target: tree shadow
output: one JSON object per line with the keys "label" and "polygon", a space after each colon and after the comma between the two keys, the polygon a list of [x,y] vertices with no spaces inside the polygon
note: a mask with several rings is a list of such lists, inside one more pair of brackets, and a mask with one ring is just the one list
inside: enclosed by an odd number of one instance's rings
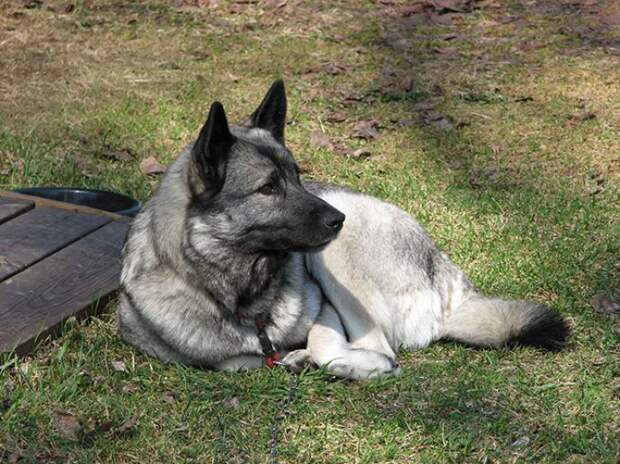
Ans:
{"label": "tree shadow", "polygon": [[[408,125],[414,125],[420,137],[415,141],[427,152],[437,156],[431,161],[451,181],[447,191],[465,205],[492,200],[503,210],[513,212],[507,219],[527,222],[528,217],[535,218],[530,227],[560,226],[560,230],[572,236],[574,249],[556,246],[560,238],[542,235],[538,238],[547,250],[556,250],[571,259],[565,265],[570,272],[557,272],[556,278],[572,280],[570,273],[579,274],[579,291],[562,282],[559,287],[576,306],[590,306],[583,296],[614,292],[620,279],[617,261],[620,250],[620,241],[614,237],[613,203],[617,193],[612,186],[607,197],[578,184],[602,184],[606,182],[598,172],[577,172],[571,180],[561,178],[565,171],[553,172],[553,165],[537,159],[535,149],[524,147],[522,151],[528,154],[527,166],[520,166],[518,160],[486,140],[485,131],[503,118],[510,119],[521,107],[535,125],[557,124],[558,132],[551,134],[549,143],[560,143],[573,132],[596,133],[597,126],[586,126],[593,116],[579,101],[568,98],[559,110],[555,102],[542,101],[526,94],[507,95],[502,89],[494,86],[503,73],[517,75],[520,80],[534,79],[543,73],[552,73],[555,60],[574,60],[593,53],[604,63],[619,62],[620,30],[614,23],[620,20],[620,10],[610,2],[575,2],[507,2],[499,7],[499,2],[478,2],[489,6],[457,12],[430,8],[408,14],[406,8],[400,7],[375,16],[358,35],[383,52],[374,53],[379,71],[368,90],[371,98],[382,103],[397,102],[410,116],[409,121],[396,123],[396,130],[406,131]],[[467,117],[482,118],[483,122],[470,125]],[[579,222],[578,217],[588,217],[583,224],[572,227],[571,221]],[[493,120],[479,109],[493,108]],[[597,242],[596,247],[587,246],[588,237]],[[452,118],[446,111],[456,111],[458,115]],[[560,269],[548,269],[552,274]],[[525,134],[523,144],[529,143]],[[471,5],[477,2],[459,2]]]}

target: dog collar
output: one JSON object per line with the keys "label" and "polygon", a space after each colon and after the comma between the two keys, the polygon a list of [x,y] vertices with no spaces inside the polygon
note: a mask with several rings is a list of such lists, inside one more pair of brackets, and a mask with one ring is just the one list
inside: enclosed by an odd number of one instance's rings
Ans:
{"label": "dog collar", "polygon": [[266,324],[262,313],[255,315],[255,324],[257,329],[259,341],[263,352],[264,362],[268,368],[273,368],[280,360],[280,353],[275,348],[265,330]]}

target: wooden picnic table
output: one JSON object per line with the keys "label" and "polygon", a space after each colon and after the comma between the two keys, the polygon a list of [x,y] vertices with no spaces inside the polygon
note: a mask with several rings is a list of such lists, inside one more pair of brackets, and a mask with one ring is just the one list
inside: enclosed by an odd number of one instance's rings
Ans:
{"label": "wooden picnic table", "polygon": [[119,287],[120,267],[120,254],[130,222],[125,217],[99,210],[0,190],[0,354],[14,351],[19,354],[25,354],[32,350],[38,342],[54,332],[68,317],[89,314],[101,307],[101,303]]}

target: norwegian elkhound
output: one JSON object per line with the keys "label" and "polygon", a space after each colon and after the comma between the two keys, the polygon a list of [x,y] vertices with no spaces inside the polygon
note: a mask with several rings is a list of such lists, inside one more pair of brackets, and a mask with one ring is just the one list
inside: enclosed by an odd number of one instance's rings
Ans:
{"label": "norwegian elkhound", "polygon": [[568,325],[559,314],[537,303],[489,298],[478,293],[466,275],[435,244],[417,221],[404,211],[381,200],[339,187],[306,182],[300,179],[298,166],[284,142],[286,99],[283,81],[277,80],[246,124],[230,128],[222,104],[215,102],[198,137],[170,167],[156,193],[133,223],[123,252],[122,289],[118,318],[120,333],[126,341],[163,360],[227,370],[254,368],[280,361],[296,369],[313,362],[334,375],[351,378],[366,378],[399,373],[398,348],[421,348],[442,337],[480,346],[493,347],[520,344],[555,350],[566,344]]}

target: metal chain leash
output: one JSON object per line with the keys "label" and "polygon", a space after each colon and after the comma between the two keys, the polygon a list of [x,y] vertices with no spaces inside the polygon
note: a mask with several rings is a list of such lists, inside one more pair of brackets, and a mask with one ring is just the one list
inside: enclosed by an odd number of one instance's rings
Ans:
{"label": "metal chain leash", "polygon": [[288,415],[288,409],[291,403],[300,381],[300,376],[291,370],[289,370],[291,377],[288,387],[288,392],[287,397],[283,400],[279,409],[276,413],[271,429],[271,439],[269,445],[269,450],[272,464],[279,464],[278,453],[278,441],[281,424]]}

